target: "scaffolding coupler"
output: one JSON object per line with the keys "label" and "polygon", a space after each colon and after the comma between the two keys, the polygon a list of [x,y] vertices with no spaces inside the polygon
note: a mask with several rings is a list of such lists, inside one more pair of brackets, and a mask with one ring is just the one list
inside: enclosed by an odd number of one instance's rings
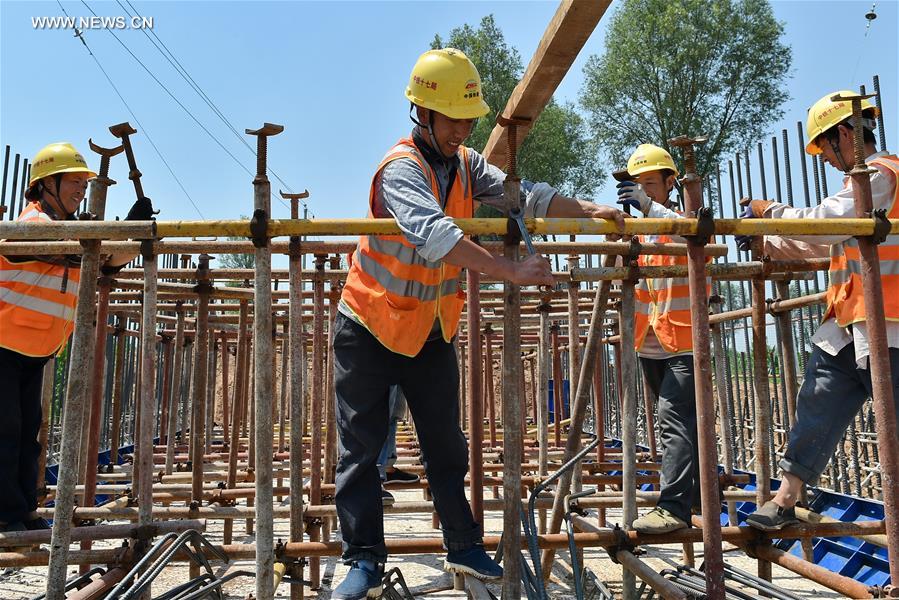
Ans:
{"label": "scaffolding coupler", "polygon": [[612,561],[617,564],[620,564],[617,558],[617,552],[624,550],[636,555],[637,553],[637,547],[631,543],[626,531],[621,528],[617,522],[612,532],[615,537],[616,541],[613,545],[607,546],[604,548]]}
{"label": "scaffolding coupler", "polygon": [[268,226],[269,219],[268,214],[264,209],[255,209],[250,224],[251,240],[255,248],[262,248],[267,247],[269,243]]}
{"label": "scaffolding coupler", "polygon": [[887,213],[885,209],[876,209],[872,211],[871,216],[874,221],[874,228],[871,240],[876,246],[884,242],[891,231],[891,223],[887,217]]}
{"label": "scaffolding coupler", "polygon": [[703,246],[708,245],[715,233],[715,222],[712,209],[709,207],[700,207],[696,216],[697,220],[696,233],[691,235],[682,236]]}

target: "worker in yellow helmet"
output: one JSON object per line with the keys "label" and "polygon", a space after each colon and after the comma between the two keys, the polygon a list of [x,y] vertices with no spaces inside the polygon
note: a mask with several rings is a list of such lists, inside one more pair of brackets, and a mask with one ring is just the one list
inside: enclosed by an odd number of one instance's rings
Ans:
{"label": "worker in yellow helmet", "polygon": [[[518,262],[494,255],[467,238],[452,219],[472,217],[475,200],[506,211],[503,194],[504,173],[464,143],[476,120],[491,110],[483,99],[480,74],[466,55],[459,50],[448,48],[424,52],[414,65],[405,92],[415,125],[411,135],[396,142],[377,167],[370,190],[368,217],[395,218],[402,234],[361,236],[342,292],[333,337],[338,431],[342,450],[337,469],[335,500],[343,538],[343,559],[351,568],[332,598],[359,599],[380,593],[383,566],[387,558],[377,460],[387,434],[389,389],[394,385],[401,386],[414,419],[428,479],[448,552],[444,568],[484,579],[500,578],[502,570],[483,549],[481,524],[475,522],[463,488],[467,465],[467,444],[459,425],[459,375],[453,342],[466,298],[462,286],[465,268],[522,285],[554,284],[547,259],[535,255]],[[546,183],[521,182],[526,217],[592,217],[616,220],[623,227],[624,213],[612,207],[563,196]]]}
{"label": "worker in yellow helmet", "polygon": [[[796,413],[785,454],[780,462],[783,478],[775,497],[747,518],[748,525],[764,530],[777,530],[797,521],[794,508],[804,484],[814,484],[825,468],[848,425],[871,394],[868,341],[857,239],[848,235],[766,237],[766,251],[779,250],[778,258],[808,258],[808,247],[823,244],[831,259],[825,316],[812,341],[814,345],[797,399]],[[854,126],[850,97],[858,94],[850,91],[828,93],[812,106],[808,113],[806,153],[821,157],[846,175],[843,188],[814,207],[798,209],[766,200],[745,201],[745,216],[749,218],[805,218],[809,219],[852,218],[856,216],[852,180],[847,176],[854,164]],[[899,158],[882,150],[877,152],[874,134],[878,109],[867,100],[862,100],[862,121],[865,161],[870,170],[870,185],[874,209],[885,209],[890,220],[899,218]],[[894,390],[894,402],[899,400],[899,235],[890,235],[878,248],[887,324],[886,328]],[[803,254],[789,255],[790,243],[804,242]]]}
{"label": "worker in yellow helmet", "polygon": [[[48,528],[47,522],[36,515],[37,499],[38,459],[41,448],[37,440],[41,419],[41,394],[43,367],[65,345],[73,329],[80,277],[80,256],[0,256],[0,414],[0,480],[4,485],[4,491],[0,496],[0,532]],[[72,219],[84,197],[90,179],[96,176],[77,149],[69,143],[54,143],[43,148],[34,157],[25,197],[29,200],[16,221],[22,223],[40,223]],[[110,257],[102,268],[116,270],[131,260],[130,254]],[[149,208],[152,218],[152,206],[147,198],[134,204],[129,219]]]}
{"label": "worker in yellow helmet", "polygon": [[[699,504],[699,474],[692,335],[689,287],[687,277],[640,279],[635,288],[635,344],[646,383],[658,399],[658,412],[662,451],[662,461],[660,497],[654,509],[632,522],[633,529],[646,534],[660,534],[688,527],[692,507]],[[655,218],[683,218],[672,206],[671,196],[679,172],[669,152],[652,144],[640,144],[629,158],[626,171],[613,174],[618,180],[618,203],[637,209],[645,216]],[[641,266],[670,266],[687,264],[686,256],[640,255],[637,262]],[[645,243],[685,243],[681,236],[663,235],[639,235],[639,241]]]}

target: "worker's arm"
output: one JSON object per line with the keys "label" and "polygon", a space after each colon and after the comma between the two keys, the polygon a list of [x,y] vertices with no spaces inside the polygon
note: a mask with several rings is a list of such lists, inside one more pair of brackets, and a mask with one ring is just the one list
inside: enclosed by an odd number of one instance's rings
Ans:
{"label": "worker's arm", "polygon": [[[752,200],[750,205],[756,218],[822,219],[843,218],[856,218],[851,178],[844,187],[836,193],[824,199],[817,206],[805,208],[794,208],[785,204],[761,200]],[[895,194],[895,182],[892,174],[886,175],[879,170],[870,175],[873,208],[890,208]],[[793,240],[801,241],[813,245],[829,245],[841,243],[853,236],[839,234],[833,235],[798,235],[780,236]]]}
{"label": "worker's arm", "polygon": [[555,283],[551,273],[549,261],[542,256],[538,255],[529,256],[520,262],[514,262],[502,256],[494,255],[482,247],[465,238],[461,238],[449,253],[443,257],[443,261],[449,264],[479,272],[497,279],[506,280],[519,285],[547,285],[551,286]]}

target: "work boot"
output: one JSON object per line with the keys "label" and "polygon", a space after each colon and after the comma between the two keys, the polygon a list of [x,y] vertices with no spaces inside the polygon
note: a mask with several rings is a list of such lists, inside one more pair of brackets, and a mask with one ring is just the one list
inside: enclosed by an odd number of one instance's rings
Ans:
{"label": "work boot", "polygon": [[394,467],[392,470],[386,470],[384,482],[385,484],[400,483],[415,483],[421,480],[418,474],[405,471]]}
{"label": "work boot", "polygon": [[42,517],[38,515],[36,511],[27,514],[23,520],[23,524],[26,529],[30,531],[37,530],[47,530],[51,529],[50,523]]}
{"label": "work boot", "polygon": [[491,559],[484,549],[483,545],[479,544],[465,550],[448,552],[445,561],[444,570],[455,573],[469,574],[480,580],[489,580],[498,579],[503,576],[503,570],[501,566]]}
{"label": "work boot", "polygon": [[666,509],[660,507],[656,507],[646,515],[635,520],[632,525],[633,529],[640,533],[647,534],[660,534],[687,528],[688,524]]}
{"label": "work boot", "polygon": [[352,561],[350,570],[339,586],[334,589],[331,598],[343,600],[361,600],[365,598],[377,598],[382,594],[383,588],[382,582],[383,576],[383,566],[373,561],[368,560]]}
{"label": "work boot", "polygon": [[382,506],[392,506],[395,502],[395,497],[383,487],[383,484],[381,488]]}
{"label": "work boot", "polygon": [[759,509],[747,517],[746,522],[751,527],[765,531],[777,531],[789,525],[800,523],[795,515],[795,511],[794,507],[786,508],[781,507],[772,500],[767,502]]}

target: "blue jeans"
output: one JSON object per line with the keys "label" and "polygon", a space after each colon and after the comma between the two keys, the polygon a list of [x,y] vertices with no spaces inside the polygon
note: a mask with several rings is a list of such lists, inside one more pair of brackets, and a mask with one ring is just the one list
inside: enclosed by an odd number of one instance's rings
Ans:
{"label": "blue jeans", "polygon": [[401,387],[397,385],[390,388],[388,433],[377,462],[381,480],[386,480],[386,470],[394,465],[397,459],[396,448],[396,438],[397,424],[401,415],[405,412],[406,406],[406,400]]}
{"label": "blue jeans", "polygon": [[[797,397],[796,421],[789,433],[789,443],[784,457],[778,464],[784,471],[796,476],[808,484],[814,485],[822,473],[851,421],[872,393],[870,369],[857,369],[854,344],[850,343],[834,357],[815,346],[806,367],[805,378]],[[899,398],[899,349],[889,348],[894,405]]]}

